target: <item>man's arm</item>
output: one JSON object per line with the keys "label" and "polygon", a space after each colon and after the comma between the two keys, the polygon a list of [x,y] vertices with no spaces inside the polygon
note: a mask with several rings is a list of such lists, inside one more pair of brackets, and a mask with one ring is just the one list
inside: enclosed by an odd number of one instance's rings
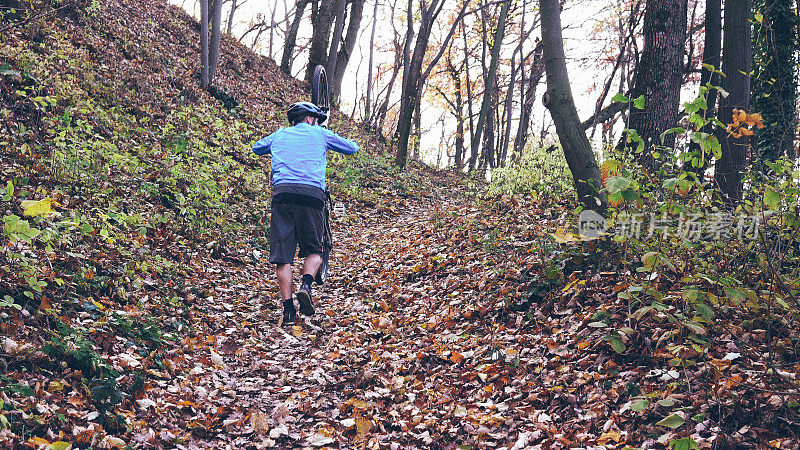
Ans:
{"label": "man's arm", "polygon": [[359,148],[358,144],[351,140],[344,138],[329,130],[325,129],[325,141],[329,149],[346,155],[351,155],[357,152]]}
{"label": "man's arm", "polygon": [[263,138],[255,143],[252,149],[254,153],[258,155],[262,155],[268,153],[270,153],[271,149],[271,145],[273,140],[272,135],[270,135]]}

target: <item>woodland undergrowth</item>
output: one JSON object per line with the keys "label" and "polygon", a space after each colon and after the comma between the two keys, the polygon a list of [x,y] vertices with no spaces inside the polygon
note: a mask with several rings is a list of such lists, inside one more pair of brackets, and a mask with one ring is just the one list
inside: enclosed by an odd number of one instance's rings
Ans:
{"label": "woodland undergrowth", "polygon": [[[400,172],[373,134],[335,113],[332,128],[358,141],[363,151],[349,159],[331,155],[327,180],[334,196],[351,210],[350,226],[361,226],[367,236],[379,221],[413,229],[394,233],[425,248],[392,250],[385,258],[398,264],[375,271],[373,279],[346,285],[371,295],[374,278],[391,279],[412,292],[405,298],[388,288],[366,305],[367,318],[341,320],[364,332],[364,346],[401,345],[407,332],[421,348],[400,371],[408,384],[396,398],[414,395],[403,410],[422,409],[425,416],[363,419],[326,424],[324,439],[380,447],[377,436],[401,436],[410,447],[466,448],[587,445],[685,448],[744,445],[798,445],[798,324],[798,175],[788,162],[777,162],[769,182],[752,174],[744,202],[734,210],[723,207],[704,180],[685,168],[718,151],[712,136],[699,131],[707,121],[701,99],[686,105],[687,120],[670,132],[699,143],[705,153],[665,156],[659,173],[646,173],[632,161],[639,144],[630,132],[632,153],[609,152],[601,171],[610,208],[605,237],[588,241],[574,233],[577,211],[564,199],[569,183],[563,163],[546,149],[529,152],[522,171],[499,171],[487,194],[483,183],[417,165]],[[222,367],[211,332],[223,327],[202,309],[221,293],[245,288],[216,286],[229,274],[266,263],[270,182],[267,162],[248,153],[250,143],[283,125],[286,106],[307,96],[305,84],[280,76],[277,66],[226,37],[217,86],[212,93],[198,89],[196,22],[175,7],[141,0],[32,2],[30,17],[12,17],[0,36],[0,159],[3,231],[0,240],[0,329],[3,335],[0,380],[0,443],[47,448],[182,445],[249,422],[252,434],[258,415],[243,411],[192,416],[200,406],[178,400],[155,433],[146,412],[154,407],[147,392],[180,376],[197,381],[197,364],[186,360],[192,348],[202,349],[207,367]],[[364,371],[339,385],[343,393],[368,391],[378,378],[365,375],[394,364],[389,351],[376,351],[340,371]],[[694,215],[733,219],[725,239],[698,239],[678,225]],[[442,371],[449,397],[427,405],[420,399],[436,394],[423,381],[433,372]],[[631,233],[632,226],[654,213],[672,218],[652,235]],[[740,240],[735,228],[756,218],[760,232]],[[420,204],[440,215],[403,223]],[[300,445],[286,433],[277,433],[272,445]],[[732,130],[757,126],[758,119],[746,114]],[[352,400],[342,411],[366,410],[366,400]],[[555,182],[542,177],[542,170],[560,174]],[[172,429],[172,420],[186,422],[183,430]],[[412,294],[429,288],[435,297]]]}

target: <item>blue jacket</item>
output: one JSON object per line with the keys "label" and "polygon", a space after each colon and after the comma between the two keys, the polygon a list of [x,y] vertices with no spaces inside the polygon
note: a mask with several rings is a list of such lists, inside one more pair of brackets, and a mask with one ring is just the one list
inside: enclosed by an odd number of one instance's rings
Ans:
{"label": "blue jacket", "polygon": [[358,143],[344,138],[325,128],[301,122],[294,126],[280,129],[256,142],[253,148],[253,152],[259,155],[272,153],[272,165],[273,185],[288,183],[314,186],[324,190],[327,160],[326,155],[327,151],[331,150],[348,155],[356,153],[358,149]]}

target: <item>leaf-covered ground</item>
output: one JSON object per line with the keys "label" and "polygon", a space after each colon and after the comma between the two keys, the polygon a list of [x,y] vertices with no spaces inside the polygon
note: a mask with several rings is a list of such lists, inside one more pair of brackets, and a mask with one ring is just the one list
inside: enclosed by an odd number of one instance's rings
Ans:
{"label": "leaf-covered ground", "polygon": [[335,221],[336,244],[331,280],[316,291],[318,314],[293,327],[278,328],[277,291],[265,249],[270,193],[267,161],[247,154],[251,142],[281,125],[285,106],[304,97],[305,85],[280,75],[275,64],[225,38],[219,84],[225,91],[214,96],[197,88],[197,24],[184,13],[159,1],[123,0],[100,2],[39,0],[40,17],[11,27],[0,39],[0,164],[3,229],[0,238],[0,370],[0,444],[10,447],[53,448],[282,448],[305,447],[358,448],[664,448],[798,447],[798,340],[796,314],[772,315],[773,299],[755,297],[718,276],[694,283],[716,298],[714,309],[692,309],[700,288],[688,288],[677,271],[643,271],[618,246],[563,242],[563,229],[574,222],[571,208],[557,201],[481,196],[482,184],[451,173],[436,173],[416,164],[404,172],[391,167],[389,149],[337,112],[333,129],[359,141],[363,151],[354,157],[330,159],[329,185],[347,213]]}

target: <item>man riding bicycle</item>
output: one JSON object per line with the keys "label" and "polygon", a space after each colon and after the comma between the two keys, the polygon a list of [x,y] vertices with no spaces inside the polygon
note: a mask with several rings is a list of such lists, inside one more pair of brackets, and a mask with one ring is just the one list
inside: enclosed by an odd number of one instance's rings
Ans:
{"label": "man riding bicycle", "polygon": [[292,297],[293,287],[292,266],[298,244],[300,258],[304,258],[301,285],[297,293],[300,313],[309,316],[314,314],[311,285],[322,261],[324,222],[323,210],[325,199],[326,152],[332,150],[347,155],[357,152],[358,144],[335,133],[319,124],[327,122],[328,114],[312,103],[299,102],[292,105],[287,112],[287,119],[292,126],[280,129],[255,143],[252,151],[259,155],[272,153],[273,198],[271,208],[270,235],[270,263],[276,264],[276,274],[283,307],[283,324],[289,324],[296,320],[296,311]]}

